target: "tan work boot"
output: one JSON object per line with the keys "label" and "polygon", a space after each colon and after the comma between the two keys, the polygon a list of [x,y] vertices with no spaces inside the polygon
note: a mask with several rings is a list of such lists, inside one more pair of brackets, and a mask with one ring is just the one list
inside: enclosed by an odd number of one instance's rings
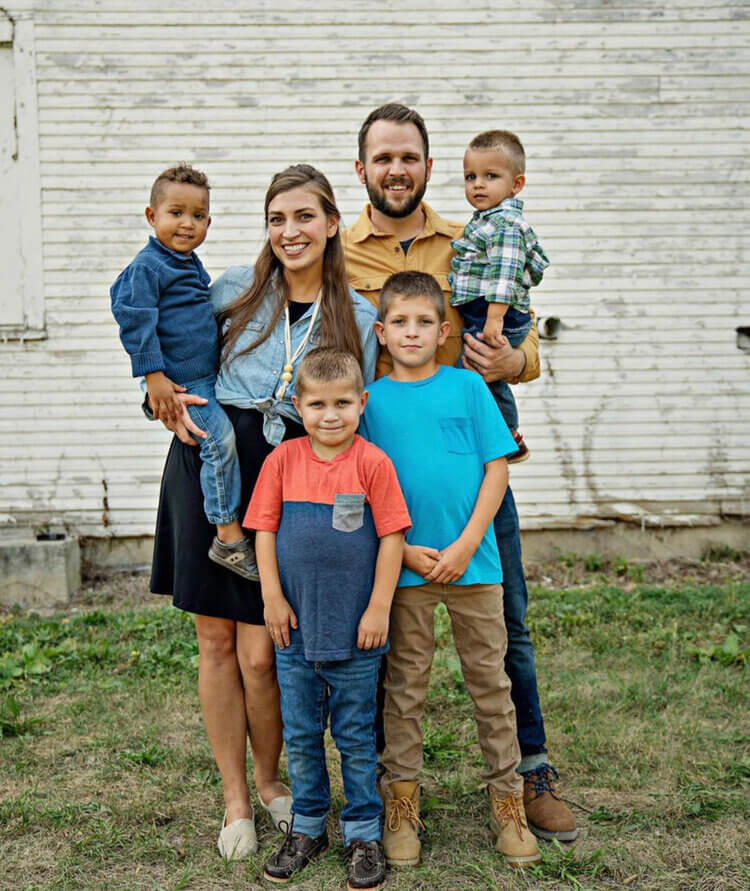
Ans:
{"label": "tan work boot", "polygon": [[578,834],[575,818],[569,807],[561,800],[555,789],[553,782],[559,778],[556,770],[550,765],[546,763],[522,774],[524,781],[524,806],[530,830],[538,837],[547,840],[555,840],[569,842],[575,840]]}
{"label": "tan work boot", "polygon": [[388,866],[413,866],[419,864],[421,845],[417,832],[418,828],[425,829],[419,817],[419,801],[420,793],[418,783],[412,782],[396,781],[385,787],[385,816],[382,842]]}
{"label": "tan work boot", "polygon": [[519,868],[541,862],[541,856],[535,839],[528,828],[521,795],[515,796],[511,793],[503,796],[490,785],[489,789],[490,805],[490,824],[496,835],[496,850],[502,854],[510,867]]}

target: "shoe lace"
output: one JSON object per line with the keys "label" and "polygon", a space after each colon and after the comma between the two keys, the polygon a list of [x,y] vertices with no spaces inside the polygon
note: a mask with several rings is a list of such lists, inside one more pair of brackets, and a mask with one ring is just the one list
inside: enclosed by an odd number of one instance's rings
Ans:
{"label": "shoe lace", "polygon": [[555,768],[546,763],[523,773],[525,783],[531,785],[536,796],[542,795],[548,791],[554,798],[559,798],[551,782],[559,780],[559,775]]}
{"label": "shoe lace", "polygon": [[491,800],[491,805],[497,820],[500,826],[504,826],[509,820],[512,820],[520,838],[524,838],[525,814],[522,822],[520,806],[521,801],[511,794],[504,797],[497,795],[492,795]]}
{"label": "shoe lace", "polygon": [[353,865],[354,864],[364,861],[366,869],[370,870],[377,865],[377,844],[364,842],[360,840],[356,840],[346,847],[343,853],[344,859],[351,859]]}
{"label": "shoe lace", "polygon": [[392,799],[389,803],[387,818],[387,826],[388,830],[395,833],[399,831],[402,820],[407,820],[424,830],[425,828],[420,818],[413,800],[408,797],[402,797],[397,799]]}
{"label": "shoe lace", "polygon": [[285,833],[285,837],[281,847],[278,853],[280,855],[285,854],[290,855],[294,855],[297,850],[295,836],[292,831],[293,822],[289,822],[282,820],[278,823],[278,828]]}

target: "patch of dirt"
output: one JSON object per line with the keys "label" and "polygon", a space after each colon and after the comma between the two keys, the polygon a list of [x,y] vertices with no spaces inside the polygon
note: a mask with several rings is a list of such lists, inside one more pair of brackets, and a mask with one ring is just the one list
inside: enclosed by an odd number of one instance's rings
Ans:
{"label": "patch of dirt", "polygon": [[[598,568],[592,569],[586,558],[559,560],[553,562],[525,564],[527,583],[555,589],[576,588],[607,584],[619,585],[627,590],[641,584],[653,585],[698,584],[722,584],[729,581],[750,582],[750,554],[735,554],[735,560],[696,560],[674,559],[658,561],[614,561],[602,560]],[[74,598],[73,607],[162,605],[170,599],[150,593],[148,571],[120,572],[98,575],[85,580],[84,585]]]}

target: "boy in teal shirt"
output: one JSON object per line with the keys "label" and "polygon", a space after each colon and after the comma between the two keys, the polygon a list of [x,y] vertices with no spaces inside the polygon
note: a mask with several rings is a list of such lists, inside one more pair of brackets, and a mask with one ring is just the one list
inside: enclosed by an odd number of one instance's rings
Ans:
{"label": "boy in teal shirt", "polygon": [[541,860],[535,840],[528,829],[523,806],[523,779],[515,772],[520,760],[509,681],[502,665],[507,642],[502,605],[502,573],[492,523],[507,486],[506,456],[517,448],[480,375],[438,364],[435,353],[449,333],[443,294],[433,276],[410,271],[390,276],[381,293],[377,336],[393,358],[392,374],[372,384],[360,431],[388,454],[396,468],[412,521],[391,614],[391,643],[386,678],[384,775],[381,786],[385,802],[384,848],[388,863],[395,866],[417,865],[420,856],[418,779],[422,764],[422,718],[434,647],[433,616],[436,604],[444,601],[449,612],[466,685],[473,700],[490,801],[490,820],[497,837],[496,848],[512,867],[521,867]]}

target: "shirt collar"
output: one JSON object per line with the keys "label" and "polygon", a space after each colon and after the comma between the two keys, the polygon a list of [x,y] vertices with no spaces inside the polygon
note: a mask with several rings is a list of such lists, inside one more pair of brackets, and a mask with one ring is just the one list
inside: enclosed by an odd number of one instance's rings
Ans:
{"label": "shirt collar", "polygon": [[184,261],[188,261],[192,259],[193,255],[192,251],[187,255],[168,248],[164,245],[154,236],[150,234],[149,238],[149,242],[158,249],[176,258]]}
{"label": "shirt collar", "polygon": [[[421,207],[425,215],[425,224],[421,232],[416,236],[414,240],[424,237],[428,237],[436,233],[452,238],[455,234],[453,225],[438,215],[426,202],[421,202]],[[371,205],[368,203],[363,209],[358,219],[348,230],[353,243],[361,243],[371,236],[378,237],[385,237],[391,234],[375,229],[370,216]]]}
{"label": "shirt collar", "polygon": [[473,215],[473,219],[483,219],[502,210],[514,210],[520,213],[523,208],[523,200],[513,197],[508,197],[498,204],[490,208],[482,210],[476,210]]}

